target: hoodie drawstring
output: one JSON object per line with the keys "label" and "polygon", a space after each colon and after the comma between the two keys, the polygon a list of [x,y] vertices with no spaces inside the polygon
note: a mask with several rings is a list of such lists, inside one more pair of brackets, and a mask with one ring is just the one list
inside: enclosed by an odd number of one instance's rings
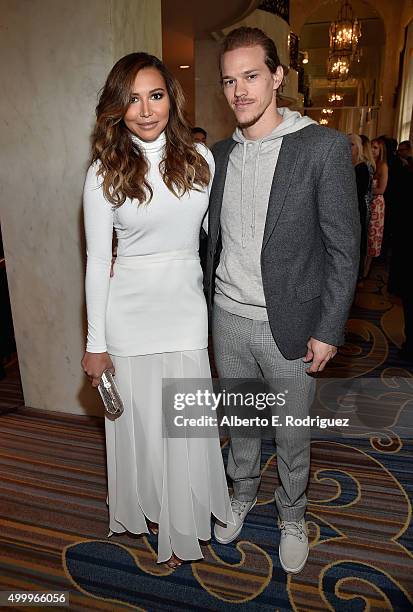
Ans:
{"label": "hoodie drawstring", "polygon": [[[255,229],[256,211],[255,207],[256,197],[256,193],[258,185],[259,171],[259,161],[261,149],[263,142],[262,140],[258,142],[258,148],[255,159],[253,180],[253,184],[251,210],[251,224],[250,226],[252,239],[255,237]],[[244,182],[247,147],[249,143],[243,141],[243,154],[241,172],[241,204],[240,208],[241,216],[241,244],[244,249],[247,245],[246,234],[246,224],[244,210]]]}
{"label": "hoodie drawstring", "polygon": [[246,155],[247,144],[245,141],[243,144],[243,155],[241,171],[241,203],[240,207],[241,217],[241,244],[244,249],[246,246],[245,233],[244,206],[244,171],[245,167]]}
{"label": "hoodie drawstring", "polygon": [[255,162],[254,170],[253,191],[252,206],[251,229],[252,238],[256,237],[255,236],[255,198],[258,185],[259,167],[259,161],[260,153],[263,141],[259,141],[258,149]]}

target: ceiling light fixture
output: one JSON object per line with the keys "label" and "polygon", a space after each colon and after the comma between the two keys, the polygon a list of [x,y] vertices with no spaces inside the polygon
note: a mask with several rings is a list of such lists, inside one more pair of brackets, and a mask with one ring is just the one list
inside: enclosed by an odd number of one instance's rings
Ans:
{"label": "ceiling light fixture", "polygon": [[346,56],[330,55],[328,59],[327,74],[327,79],[332,80],[339,80],[343,81],[347,79],[350,66],[350,59]]}
{"label": "ceiling light fixture", "polygon": [[328,98],[328,101],[332,103],[340,102],[343,101],[343,96],[340,94],[335,93],[331,93]]}
{"label": "ceiling light fixture", "polygon": [[328,97],[328,102],[329,102],[336,106],[343,102],[344,96],[340,94],[337,93],[337,81],[335,81],[334,86],[334,91],[331,91]]}
{"label": "ceiling light fixture", "polygon": [[327,76],[328,80],[343,81],[347,79],[351,63],[357,58],[358,44],[361,34],[361,27],[358,21],[354,16],[352,6],[348,0],[342,0],[341,6],[336,20],[331,23],[329,31],[329,53],[327,67]]}
{"label": "ceiling light fixture", "polygon": [[357,18],[354,17],[352,6],[348,0],[343,0],[336,20],[331,23],[329,32],[330,40],[330,53],[332,54],[347,55],[354,56],[358,42],[361,36],[361,28]]}

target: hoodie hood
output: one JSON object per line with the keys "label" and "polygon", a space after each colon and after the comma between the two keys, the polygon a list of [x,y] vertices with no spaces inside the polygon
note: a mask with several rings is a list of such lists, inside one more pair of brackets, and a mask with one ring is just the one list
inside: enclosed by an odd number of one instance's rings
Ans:
{"label": "hoodie hood", "polygon": [[[277,151],[276,156],[278,159],[278,153],[284,136],[298,131],[316,122],[307,116],[302,116],[298,111],[292,111],[286,107],[282,107],[277,110],[282,117],[282,121],[271,133],[260,139],[254,140],[248,140],[243,134],[241,129],[237,126],[232,138],[243,147],[242,155],[241,176],[241,189],[240,208],[242,231],[241,247],[246,248],[246,239],[247,225],[251,226],[251,237],[255,240],[256,220],[256,195],[258,186],[260,158],[261,151],[269,146]],[[252,163],[247,161],[247,148],[253,145],[256,150],[252,183],[253,186],[250,213],[246,213],[245,192],[245,167],[246,163]],[[251,215],[250,221],[247,221],[246,214]]]}
{"label": "hoodie hood", "polygon": [[311,124],[316,123],[314,120],[307,116],[303,116],[297,111],[292,111],[286,107],[277,108],[278,113],[283,117],[282,122],[269,134],[261,139],[253,141],[246,139],[243,134],[241,129],[237,127],[232,136],[233,140],[239,143],[250,142],[266,142],[280,138],[288,134],[296,132]]}

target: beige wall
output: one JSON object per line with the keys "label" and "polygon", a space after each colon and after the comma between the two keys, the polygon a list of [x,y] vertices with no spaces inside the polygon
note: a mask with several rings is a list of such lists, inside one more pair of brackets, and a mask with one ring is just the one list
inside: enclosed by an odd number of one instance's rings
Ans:
{"label": "beige wall", "polygon": [[[163,61],[173,75],[180,83],[184,92],[186,101],[185,109],[189,120],[194,125],[195,117],[195,77],[194,56],[195,52],[194,31],[196,7],[199,7],[199,2],[193,3],[186,0],[162,0],[162,49]],[[182,70],[180,65],[186,65],[190,67]]]}
{"label": "beige wall", "polygon": [[406,40],[406,45],[403,66],[403,81],[400,93],[399,103],[397,117],[397,137],[399,141],[410,139],[412,142],[413,132],[413,19],[408,28]]}
{"label": "beige wall", "polygon": [[[114,61],[131,52],[146,51],[162,59],[161,13],[161,0],[110,0],[110,21],[112,28],[112,56]],[[86,0],[87,5],[91,0]]]}
{"label": "beige wall", "polygon": [[236,124],[233,112],[229,107],[223,93],[219,82],[218,59],[218,42],[212,40],[195,40],[195,56],[196,60],[195,67],[195,124],[205,129],[208,134],[208,139],[207,144],[210,146],[219,140],[229,137],[232,133]]}
{"label": "beige wall", "polygon": [[0,0],[0,54],[2,58],[0,72],[2,84],[0,138],[5,145],[0,150],[0,214],[13,316],[25,403],[32,407],[75,413],[92,413],[101,412],[96,392],[91,390],[80,368],[80,362],[84,349],[84,245],[81,215],[81,192],[89,155],[89,141],[98,93],[110,68],[120,55],[142,48],[159,55],[161,50],[160,0],[36,0]]}

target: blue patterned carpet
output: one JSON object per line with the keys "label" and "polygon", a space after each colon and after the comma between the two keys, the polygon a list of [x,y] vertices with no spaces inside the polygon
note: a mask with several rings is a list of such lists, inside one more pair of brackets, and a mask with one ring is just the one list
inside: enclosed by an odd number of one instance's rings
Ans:
{"label": "blue patterned carpet", "polygon": [[[193,610],[252,612],[322,611],[373,612],[413,610],[413,554],[412,507],[413,485],[413,438],[400,435],[396,420],[403,418],[413,424],[413,374],[411,365],[398,361],[397,350],[403,340],[401,306],[386,293],[384,271],[379,267],[358,294],[347,329],[347,342],[325,376],[352,379],[374,377],[378,395],[370,397],[370,421],[363,427],[350,427],[345,437],[313,439],[311,473],[308,492],[309,504],[307,515],[311,547],[308,563],[301,574],[287,577],[280,567],[277,550],[279,538],[274,498],[277,477],[275,447],[271,441],[263,442],[263,475],[257,505],[248,516],[240,538],[226,547],[215,542],[203,545],[204,561],[187,563],[173,571],[156,564],[156,537],[122,535],[106,540],[107,522],[104,435],[102,420],[23,409],[0,416],[0,590],[9,588],[70,590],[70,610],[144,610],[149,612]],[[375,427],[374,416],[385,412],[394,416],[384,429]],[[223,449],[225,458],[228,450],[226,442]]]}

